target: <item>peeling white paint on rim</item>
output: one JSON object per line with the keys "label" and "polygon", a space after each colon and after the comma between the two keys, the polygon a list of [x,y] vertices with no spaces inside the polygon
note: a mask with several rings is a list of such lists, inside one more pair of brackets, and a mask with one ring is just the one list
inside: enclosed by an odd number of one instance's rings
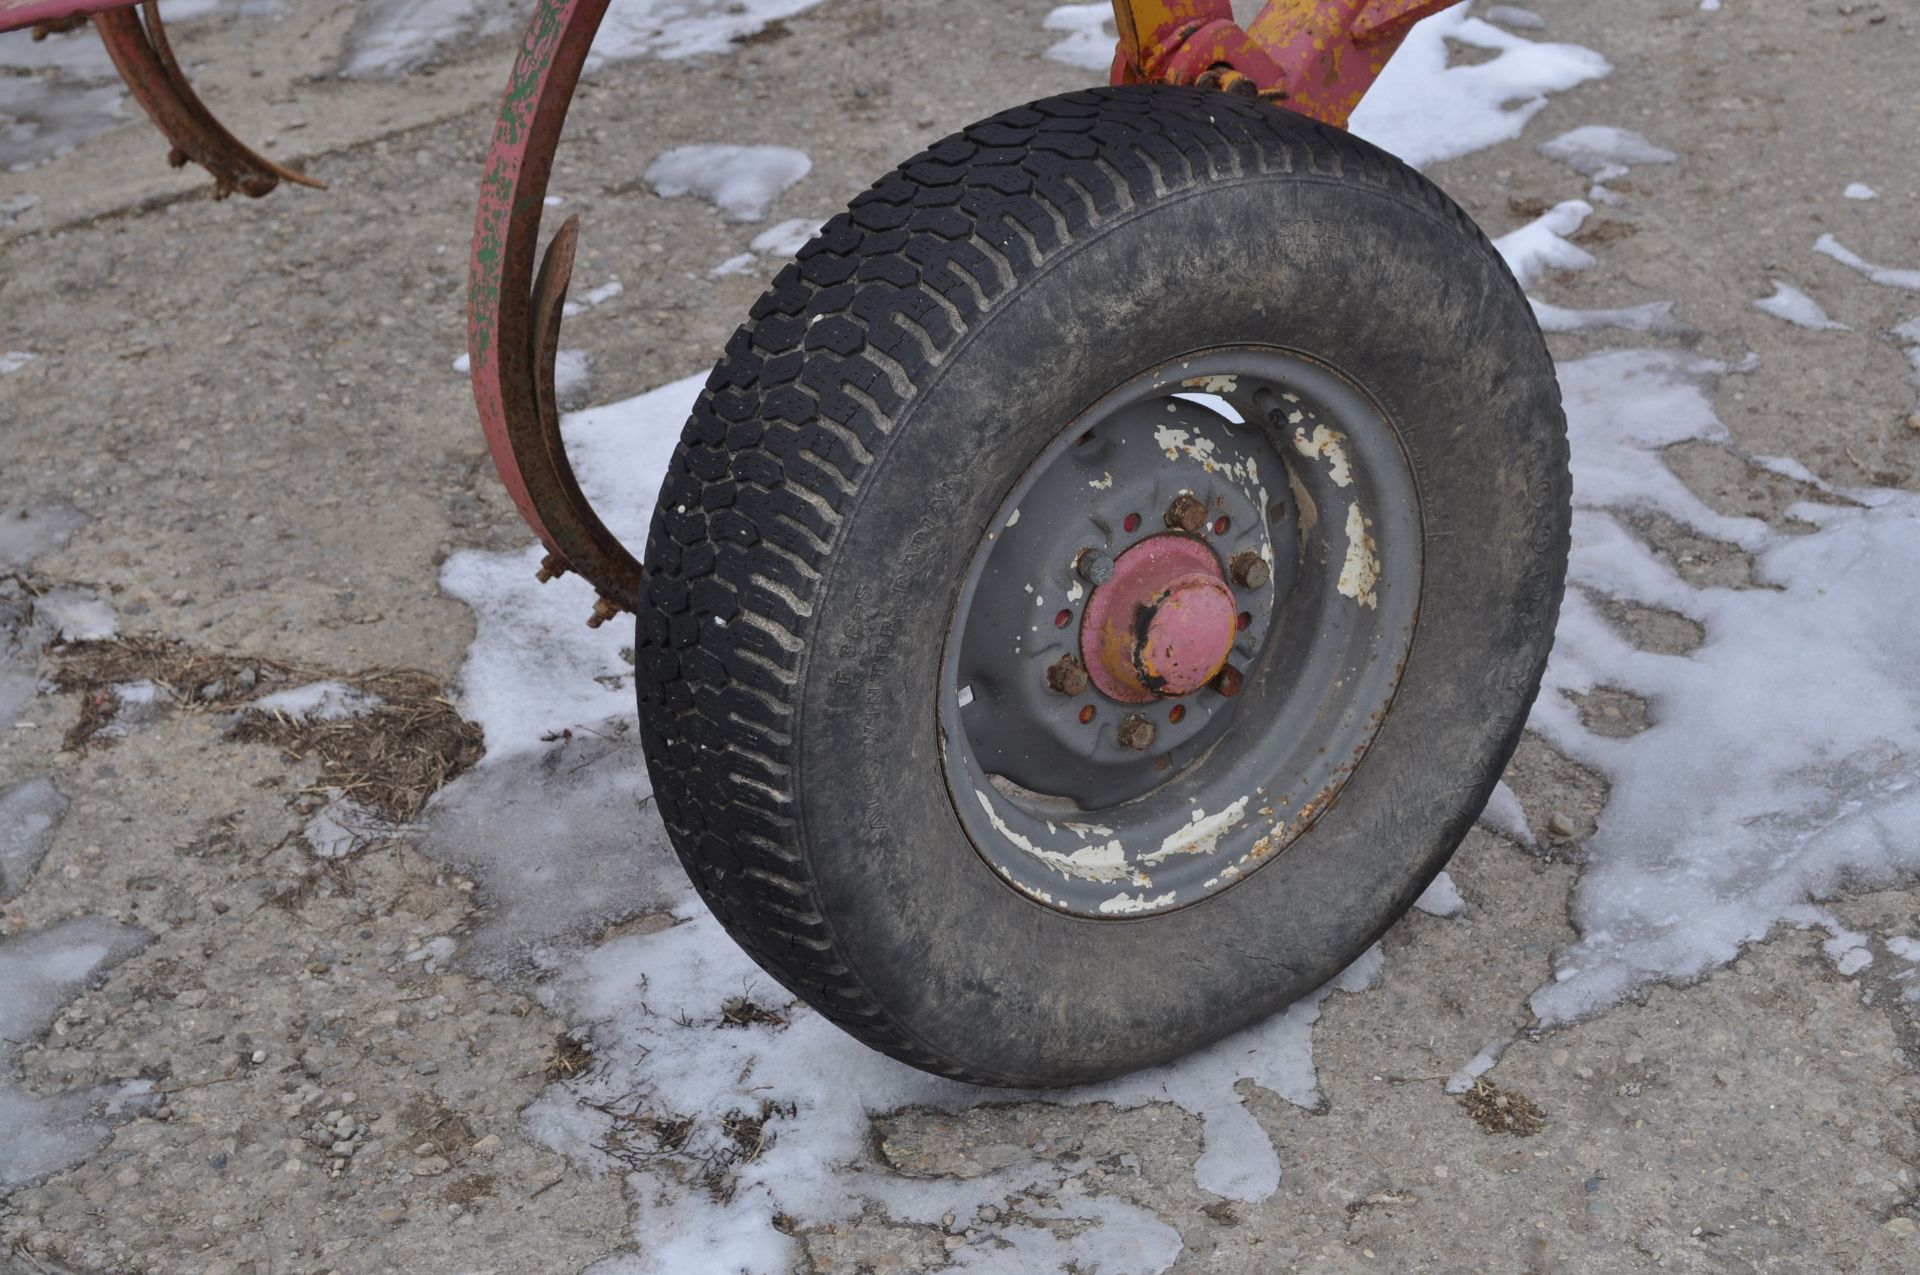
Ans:
{"label": "peeling white paint on rim", "polygon": [[1203,393],[1223,396],[1236,393],[1238,389],[1238,379],[1236,375],[1211,374],[1189,379],[1183,382],[1183,387]]}
{"label": "peeling white paint on rim", "polygon": [[1357,503],[1349,507],[1346,523],[1348,545],[1342,570],[1337,582],[1337,588],[1340,593],[1369,608],[1377,607],[1376,587],[1380,573],[1379,563],[1374,551],[1374,543],[1367,529],[1369,523]]}
{"label": "peeling white paint on rim", "polygon": [[1157,910],[1171,905],[1175,900],[1175,893],[1169,892],[1154,898],[1149,898],[1144,891],[1136,896],[1123,892],[1099,904],[1099,912],[1109,915],[1128,915]]}
{"label": "peeling white paint on rim", "polygon": [[[1311,458],[1324,456],[1328,463],[1330,477],[1337,487],[1345,488],[1352,484],[1351,466],[1344,447],[1345,436],[1323,425],[1316,425],[1310,438],[1303,429],[1296,429],[1293,436],[1294,447],[1301,455]],[[1298,423],[1298,413],[1289,420]]]}
{"label": "peeling white paint on rim", "polygon": [[1067,876],[1102,882],[1132,881],[1151,885],[1129,866],[1123,844],[1116,839],[1097,846],[1088,847],[1067,855],[1038,846],[1010,827],[1000,815],[988,794],[976,789],[976,795],[992,827],[1011,845],[1026,852],[1050,868]]}
{"label": "peeling white paint on rim", "polygon": [[1216,848],[1219,837],[1244,820],[1250,799],[1244,796],[1211,817],[1198,810],[1194,811],[1189,825],[1166,838],[1158,850],[1143,856],[1142,863],[1153,865],[1177,854],[1211,854]]}
{"label": "peeling white paint on rim", "polygon": [[1114,483],[1113,476],[1110,471],[1105,471],[1099,480],[1089,480],[1089,486],[1096,490],[1106,490],[1111,489]]}

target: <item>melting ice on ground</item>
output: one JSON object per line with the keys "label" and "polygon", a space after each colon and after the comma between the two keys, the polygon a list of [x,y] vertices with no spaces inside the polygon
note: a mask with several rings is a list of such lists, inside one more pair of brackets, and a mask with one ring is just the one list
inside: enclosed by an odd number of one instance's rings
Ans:
{"label": "melting ice on ground", "polygon": [[152,1087],[144,1080],[43,1095],[26,1090],[19,1077],[20,1057],[27,1043],[46,1031],[62,1008],[107,967],[141,950],[148,938],[143,932],[100,918],[78,918],[0,941],[0,1022],[0,1188],[26,1184],[78,1161],[107,1137],[112,1124],[138,1111]]}
{"label": "melting ice on ground", "polygon": [[658,157],[645,173],[645,180],[663,199],[692,195],[714,205],[730,222],[762,221],[776,198],[811,172],[811,161],[805,153],[786,146],[701,144],[673,148]]}

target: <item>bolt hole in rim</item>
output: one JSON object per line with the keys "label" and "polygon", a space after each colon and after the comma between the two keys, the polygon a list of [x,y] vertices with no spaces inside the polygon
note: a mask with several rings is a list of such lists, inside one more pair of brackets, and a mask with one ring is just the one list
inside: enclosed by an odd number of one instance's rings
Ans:
{"label": "bolt hole in rim", "polygon": [[945,779],[964,830],[986,863],[1027,898],[1077,916],[1129,919],[1189,905],[1234,885],[1287,846],[1332,804],[1387,717],[1417,622],[1421,565],[1418,501],[1411,468],[1385,415],[1354,382],[1309,356],[1247,345],[1199,352],[1146,371],[1101,398],[1051,440],[997,509],[967,567],[947,635],[938,704]]}

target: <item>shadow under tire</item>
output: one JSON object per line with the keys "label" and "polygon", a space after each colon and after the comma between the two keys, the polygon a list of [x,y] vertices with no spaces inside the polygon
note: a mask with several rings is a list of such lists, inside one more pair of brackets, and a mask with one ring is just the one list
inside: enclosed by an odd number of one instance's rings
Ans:
{"label": "shadow under tire", "polygon": [[[1471,827],[1515,747],[1546,663],[1563,588],[1571,495],[1555,373],[1524,295],[1472,220],[1426,179],[1375,147],[1294,114],[1218,93],[1156,86],[1075,92],[1000,113],[908,160],[830,221],[757,303],[708,380],[669,467],[650,532],[635,649],[642,737],[661,815],[694,884],[732,937],[778,981],[865,1043],[926,1071],[988,1085],[1035,1087],[1090,1082],[1174,1058],[1260,1020],[1339,973],[1410,907]],[[1107,644],[1082,636],[1102,585],[1065,546],[1086,542],[1154,589],[1147,539],[1198,564],[1194,599],[1241,610],[1228,661],[1244,679],[1175,694],[1141,652],[1173,586],[1134,606]],[[1138,704],[1069,677],[1045,680],[1064,655],[1102,660],[1103,684],[1146,678]],[[1208,516],[1183,522],[1168,493],[1197,498]]]}

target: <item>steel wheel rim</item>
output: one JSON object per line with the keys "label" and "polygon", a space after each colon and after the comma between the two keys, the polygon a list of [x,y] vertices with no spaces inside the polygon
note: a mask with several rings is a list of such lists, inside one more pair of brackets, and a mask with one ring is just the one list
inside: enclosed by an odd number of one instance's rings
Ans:
{"label": "steel wheel rim", "polygon": [[[1411,466],[1386,415],[1354,382],[1313,358],[1272,347],[1241,346],[1199,352],[1145,371],[1099,399],[1050,441],[997,508],[968,564],[949,623],[937,696],[943,766],[954,810],[980,857],[1021,895],[1060,911],[1089,918],[1132,919],[1191,905],[1236,885],[1295,841],[1336,799],[1387,718],[1413,638],[1420,594],[1420,515]],[[1234,625],[1225,661],[1238,674],[1189,689],[1219,649],[1219,589],[1206,578],[1210,570],[1233,601]],[[1142,650],[1171,623],[1172,682]],[[1120,600],[1129,622],[1107,623],[1090,643],[1088,620],[1117,613],[1103,598]],[[1148,561],[1147,542],[1160,542],[1179,569]],[[1061,668],[1065,656],[1080,656],[1085,685]],[[1205,507],[1196,531],[1190,507],[1175,505],[1182,493]]]}

